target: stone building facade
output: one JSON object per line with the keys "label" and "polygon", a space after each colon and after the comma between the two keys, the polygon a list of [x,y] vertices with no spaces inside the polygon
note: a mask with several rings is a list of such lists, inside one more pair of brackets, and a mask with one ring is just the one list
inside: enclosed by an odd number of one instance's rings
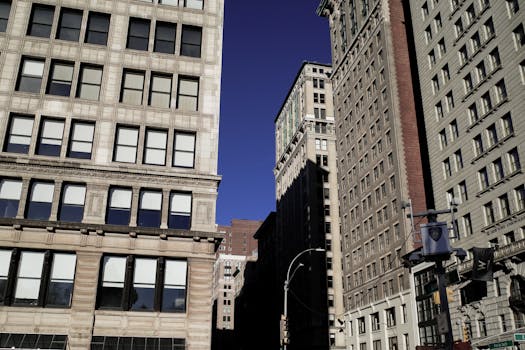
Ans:
{"label": "stone building facade", "polygon": [[337,139],[337,159],[343,264],[344,296],[347,348],[355,350],[406,349],[413,348],[417,337],[413,295],[408,283],[408,274],[401,264],[401,257],[413,248],[414,236],[403,209],[410,201],[414,211],[423,211],[433,199],[426,196],[430,191],[430,183],[426,182],[424,149],[424,130],[417,114],[419,109],[409,53],[410,39],[406,29],[407,11],[404,0],[354,0],[346,1],[322,0],[318,8],[318,14],[327,18],[330,26],[333,71],[331,77],[334,92],[335,132]]}
{"label": "stone building facade", "polygon": [[223,14],[223,0],[88,1],[66,0],[11,0],[0,3],[0,347],[99,349],[112,346],[129,349],[210,349],[211,335],[213,266],[221,234],[216,231],[215,210],[218,183],[217,162]]}
{"label": "stone building facade", "polygon": [[[512,339],[512,333],[525,331],[525,265],[523,261],[525,254],[525,179],[523,173],[525,122],[523,115],[525,108],[525,14],[522,2],[513,0],[425,1],[410,1],[411,16],[417,60],[435,203],[438,209],[450,208],[452,201],[457,210],[454,228],[457,238],[452,245],[466,249],[468,254],[466,262],[458,262],[457,267],[465,283],[455,286],[451,309],[455,340],[469,338],[474,348]],[[473,247],[493,247],[495,251],[494,279],[487,282],[468,282],[472,269]],[[436,342],[435,332],[420,331],[421,342]],[[426,306],[424,313],[430,312]]]}
{"label": "stone building facade", "polygon": [[326,249],[326,254],[315,252],[297,261],[308,266],[297,271],[290,285],[289,308],[290,349],[335,349],[344,347],[344,338],[340,332],[337,320],[343,315],[341,268],[337,175],[332,85],[329,77],[332,71],[330,66],[306,61],[300,69],[292,86],[275,120],[276,164],[274,171],[276,186],[277,207],[276,212],[276,227],[278,266],[280,277],[280,286],[285,282],[288,267],[293,258],[304,249],[320,247]]}

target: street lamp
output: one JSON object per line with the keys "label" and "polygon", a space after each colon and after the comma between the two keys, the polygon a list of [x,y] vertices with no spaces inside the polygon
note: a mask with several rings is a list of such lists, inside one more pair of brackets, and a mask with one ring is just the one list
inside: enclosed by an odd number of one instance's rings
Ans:
{"label": "street lamp", "polygon": [[287,350],[288,338],[287,334],[288,332],[288,309],[287,311],[288,303],[288,295],[289,285],[297,269],[304,265],[301,262],[293,272],[291,276],[290,275],[292,267],[297,259],[304,254],[311,251],[321,252],[325,252],[325,249],[321,248],[309,248],[302,251],[295,256],[290,263],[288,267],[286,278],[284,285],[284,308],[282,320],[283,326],[281,331],[283,350]]}

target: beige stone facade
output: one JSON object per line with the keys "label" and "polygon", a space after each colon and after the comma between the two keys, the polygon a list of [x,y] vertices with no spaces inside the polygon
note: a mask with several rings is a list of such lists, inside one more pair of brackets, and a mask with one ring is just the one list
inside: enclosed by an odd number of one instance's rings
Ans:
{"label": "beige stone facade", "polygon": [[[276,164],[275,169],[277,209],[276,215],[279,250],[279,270],[283,283],[290,261],[303,249],[320,247],[326,249],[326,256],[312,256],[299,260],[307,265],[310,258],[312,266],[298,271],[290,286],[292,292],[302,296],[311,308],[321,312],[313,313],[301,306],[292,304],[289,310],[289,322],[291,342],[290,349],[338,349],[344,347],[344,338],[339,330],[340,325],[337,320],[343,316],[340,243],[336,154],[332,85],[329,77],[332,71],[331,66],[312,62],[304,62],[275,121],[276,149]],[[290,303],[295,303],[290,295]]]}
{"label": "beige stone facade", "polygon": [[[13,0],[1,12],[8,15],[0,41],[0,258],[10,268],[0,268],[0,345],[35,347],[65,348],[64,337],[68,349],[87,349],[119,344],[124,348],[171,349],[210,349],[211,337],[213,265],[220,235],[216,232],[215,211],[218,184],[217,163],[223,16],[223,0],[147,1],[123,0],[102,1],[50,0],[35,1]],[[52,306],[53,288],[59,285],[73,288],[57,302]],[[69,274],[61,270],[59,261],[76,262]],[[61,336],[53,346],[43,335]],[[174,290],[179,295],[175,300],[168,300]],[[116,298],[122,296],[116,304],[103,298]]]}

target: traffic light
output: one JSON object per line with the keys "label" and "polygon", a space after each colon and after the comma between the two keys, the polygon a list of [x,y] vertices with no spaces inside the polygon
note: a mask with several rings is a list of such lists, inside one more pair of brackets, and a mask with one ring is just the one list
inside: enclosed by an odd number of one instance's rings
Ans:
{"label": "traffic light", "polygon": [[280,324],[280,343],[281,345],[285,345],[289,344],[289,339],[288,322],[287,318],[285,315],[281,315]]}

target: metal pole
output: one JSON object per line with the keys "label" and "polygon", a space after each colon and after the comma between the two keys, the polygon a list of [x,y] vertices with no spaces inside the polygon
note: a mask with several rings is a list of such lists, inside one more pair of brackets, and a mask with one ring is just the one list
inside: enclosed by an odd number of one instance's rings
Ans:
{"label": "metal pole", "polygon": [[438,286],[440,301],[441,313],[445,313],[446,317],[448,331],[445,334],[445,350],[453,350],[453,333],[451,321],[448,301],[448,297],[446,289],[446,277],[445,270],[442,260],[436,260],[436,271]]}
{"label": "metal pole", "polygon": [[[309,248],[302,251],[295,256],[290,263],[288,267],[285,283],[284,281],[284,298],[283,313],[286,323],[288,320],[288,312],[287,307],[288,309],[288,294],[290,279],[291,281],[290,275],[291,269],[295,261],[302,255],[310,251],[315,251],[322,252],[326,251],[322,248]],[[287,350],[287,343],[283,341],[283,350]]]}

